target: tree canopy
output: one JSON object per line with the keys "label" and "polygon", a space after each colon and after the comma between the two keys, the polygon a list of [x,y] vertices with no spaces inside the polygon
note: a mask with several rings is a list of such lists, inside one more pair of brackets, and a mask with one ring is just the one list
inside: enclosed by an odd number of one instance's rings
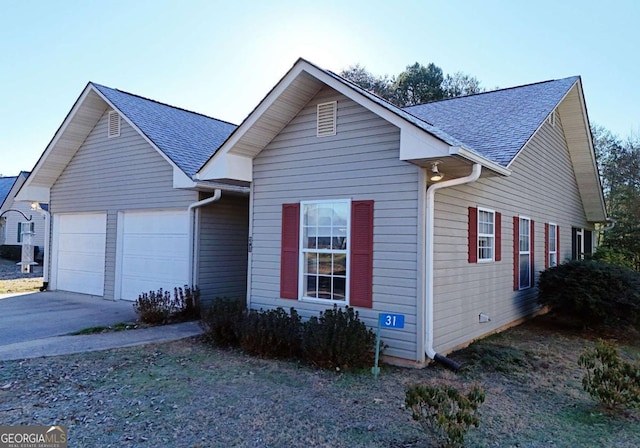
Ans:
{"label": "tree canopy", "polygon": [[640,270],[640,138],[636,136],[630,136],[624,141],[603,127],[594,125],[592,129],[593,140],[599,167],[606,204],[610,215],[616,222],[614,228],[603,233],[600,242],[603,247],[615,251],[620,259],[624,259],[629,267]]}
{"label": "tree canopy", "polygon": [[361,87],[400,107],[404,107],[465,95],[479,93],[484,91],[478,79],[470,75],[459,72],[445,75],[442,69],[433,63],[429,63],[425,66],[417,62],[407,66],[405,70],[396,76],[377,76],[371,73],[358,63],[342,71],[340,75]]}

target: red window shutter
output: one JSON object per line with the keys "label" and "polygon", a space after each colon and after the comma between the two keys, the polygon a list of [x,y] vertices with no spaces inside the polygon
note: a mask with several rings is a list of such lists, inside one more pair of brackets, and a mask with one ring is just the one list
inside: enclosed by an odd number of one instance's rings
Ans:
{"label": "red window shutter", "polygon": [[534,287],[535,281],[535,271],[536,273],[535,266],[535,229],[534,220],[530,220],[530,274],[531,278],[530,285]]}
{"label": "red window shutter", "polygon": [[545,232],[544,249],[544,253],[545,261],[544,266],[546,270],[549,266],[549,224],[545,222]]}
{"label": "red window shutter", "polygon": [[288,299],[298,299],[299,244],[299,234],[300,228],[299,224],[300,216],[300,206],[297,202],[293,204],[283,204],[282,209],[282,225],[281,250],[280,297]]}
{"label": "red window shutter", "polygon": [[356,307],[372,308],[373,252],[373,218],[374,202],[370,200],[364,201],[353,201],[351,209],[350,276],[350,305]]}
{"label": "red window shutter", "polygon": [[513,220],[513,277],[513,288],[515,291],[519,290],[519,217],[514,215]]}
{"label": "red window shutter", "polygon": [[476,207],[469,207],[468,210],[468,263],[477,263],[478,257],[478,250],[477,246],[478,238],[478,215]]}
{"label": "red window shutter", "polygon": [[501,213],[497,212],[495,214],[495,261],[501,261],[502,251],[502,246],[501,235],[502,231],[501,220]]}

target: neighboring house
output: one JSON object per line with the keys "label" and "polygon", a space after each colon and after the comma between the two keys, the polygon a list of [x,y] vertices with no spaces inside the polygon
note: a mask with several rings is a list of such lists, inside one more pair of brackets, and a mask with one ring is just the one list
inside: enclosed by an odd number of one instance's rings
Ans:
{"label": "neighboring house", "polygon": [[[31,209],[31,202],[19,202],[15,200],[15,196],[29,175],[29,172],[21,171],[18,176],[8,177],[0,177],[0,215],[4,214],[0,221],[0,245],[22,245],[22,233],[26,231],[34,232],[33,241],[34,246],[38,246],[38,253],[37,258],[42,257],[44,249],[45,221],[43,215]],[[23,213],[23,215],[14,211],[6,212],[9,210],[16,210]]]}
{"label": "neighboring house", "polygon": [[607,219],[598,174],[580,77],[572,77],[399,109],[334,74],[300,59],[199,171],[198,178],[216,182],[242,182],[251,183],[250,246],[247,301],[251,308],[295,307],[303,316],[310,316],[334,305],[352,305],[369,326],[376,327],[379,312],[404,314],[405,328],[382,331],[389,360],[416,365],[468,343],[479,336],[500,330],[538,311],[535,286],[539,270],[592,250],[594,225]]}
{"label": "neighboring house", "polygon": [[89,294],[111,299],[135,300],[143,292],[192,285],[199,286],[205,298],[245,294],[247,273],[248,191],[246,187],[197,181],[193,175],[237,126],[228,123],[89,82],[33,169],[18,195],[21,200],[48,203],[51,216],[51,250],[48,288]]}

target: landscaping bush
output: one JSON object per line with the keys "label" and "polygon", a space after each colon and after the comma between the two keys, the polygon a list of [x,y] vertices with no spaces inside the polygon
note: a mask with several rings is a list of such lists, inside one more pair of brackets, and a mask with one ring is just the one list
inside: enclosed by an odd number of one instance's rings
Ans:
{"label": "landscaping bush", "polygon": [[612,324],[619,320],[628,323],[635,323],[640,322],[640,273],[618,266],[593,260],[574,260],[548,269],[541,273],[538,284],[539,292],[539,302],[543,305],[548,305],[561,312],[569,313],[589,323],[602,322]]}
{"label": "landscaping bush", "polygon": [[347,306],[344,310],[334,305],[333,309],[329,309],[320,313],[320,317],[313,317],[304,324],[302,344],[303,353],[307,361],[316,366],[321,368],[346,370],[364,368],[373,365],[376,335],[360,321],[358,313],[352,308]]}
{"label": "landscaping bush", "polygon": [[294,308],[290,308],[290,314],[280,307],[274,310],[256,312],[252,310],[246,315],[242,323],[241,348],[248,354],[269,358],[283,358],[287,359],[299,358],[301,353],[301,335],[302,327],[301,318]]}
{"label": "landscaping bush", "polygon": [[478,409],[485,399],[484,390],[478,385],[473,385],[470,391],[465,396],[453,386],[433,383],[431,384],[418,384],[409,386],[406,391],[405,400],[406,407],[412,411],[412,418],[420,423],[423,429],[431,438],[435,438],[440,446],[451,447],[463,446],[466,433],[471,426],[478,427],[480,423]]}
{"label": "landscaping bush", "polygon": [[584,390],[604,406],[613,409],[623,407],[640,409],[640,365],[627,362],[622,360],[618,350],[612,345],[602,340],[598,340],[595,347],[585,349],[579,358],[578,364],[588,370],[582,380]]}
{"label": "landscaping bush", "polygon": [[197,308],[198,304],[199,292],[197,288],[191,289],[186,286],[183,288],[174,288],[174,294],[172,299],[170,291],[165,291],[161,288],[156,292],[142,293],[138,298],[134,304],[134,309],[143,322],[156,325],[168,323],[170,320],[181,321],[191,318],[196,317],[198,313]]}
{"label": "landscaping bush", "polygon": [[217,298],[212,301],[208,310],[202,317],[202,324],[205,330],[207,338],[216,345],[223,347],[235,347],[239,346],[241,338],[242,322],[244,318],[246,310],[246,300],[243,298],[225,298]]}

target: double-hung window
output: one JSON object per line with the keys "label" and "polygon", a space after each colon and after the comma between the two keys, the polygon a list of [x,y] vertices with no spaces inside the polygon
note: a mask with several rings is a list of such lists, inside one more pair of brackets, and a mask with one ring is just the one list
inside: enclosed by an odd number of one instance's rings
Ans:
{"label": "double-hung window", "polygon": [[348,267],[348,252],[350,220],[350,200],[336,200],[334,201],[301,202],[301,270],[302,274],[300,279],[303,299],[321,299],[340,302],[347,302],[348,281],[347,277]]}
{"label": "double-hung window", "polygon": [[547,267],[552,267],[557,266],[558,262],[558,225],[551,223],[548,224],[547,239],[548,250],[547,257]]}
{"label": "double-hung window", "polygon": [[519,219],[519,261],[519,289],[525,289],[531,287],[531,221],[529,218],[521,217]]}
{"label": "double-hung window", "polygon": [[374,201],[368,200],[333,199],[335,200],[319,200],[282,204],[282,228],[281,251],[280,298],[313,301],[324,303],[330,302],[359,307],[372,308],[373,298],[373,251]]}
{"label": "double-hung window", "polygon": [[484,209],[478,209],[478,261],[483,262],[494,261],[495,235],[495,212]]}

